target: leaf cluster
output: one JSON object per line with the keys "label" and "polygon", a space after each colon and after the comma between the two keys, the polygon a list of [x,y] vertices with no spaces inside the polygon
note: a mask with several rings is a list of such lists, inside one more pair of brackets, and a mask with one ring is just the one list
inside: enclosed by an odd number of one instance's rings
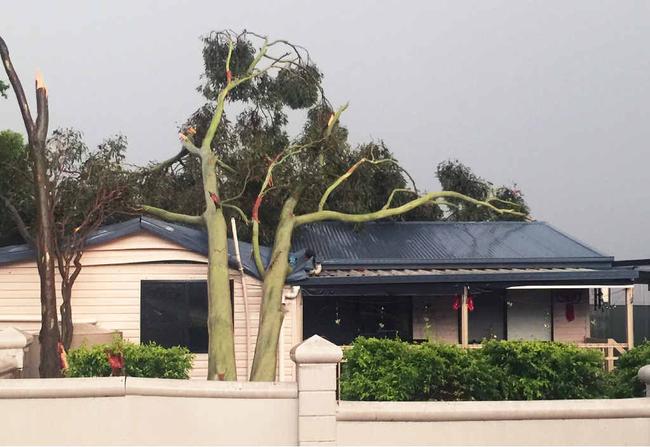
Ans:
{"label": "leaf cluster", "polygon": [[[471,168],[456,160],[448,160],[442,162],[437,166],[436,175],[441,184],[443,191],[455,191],[481,201],[491,201],[497,208],[505,208],[528,214],[530,210],[526,203],[523,195],[515,183],[512,187],[504,186],[495,187],[493,183],[482,178],[475,174]],[[459,221],[524,220],[515,216],[505,215],[500,215],[489,209],[457,200],[450,199],[446,220]]]}
{"label": "leaf cluster", "polygon": [[9,85],[4,82],[5,81],[0,80],[0,96],[4,98],[8,98],[7,97],[6,91],[9,89]]}
{"label": "leaf cluster", "polygon": [[637,346],[621,355],[616,368],[613,372],[612,377],[612,383],[611,398],[618,398],[645,397],[645,386],[637,377],[639,369],[646,365],[650,365],[650,342],[646,342]]}
{"label": "leaf cluster", "polygon": [[111,375],[111,368],[108,361],[108,353],[120,353],[124,356],[125,374],[131,377],[188,379],[192,366],[193,356],[187,348],[181,347],[165,348],[153,343],[139,345],[118,339],[107,345],[84,346],[71,350],[68,354],[69,367],[66,374],[69,377],[105,377]]}

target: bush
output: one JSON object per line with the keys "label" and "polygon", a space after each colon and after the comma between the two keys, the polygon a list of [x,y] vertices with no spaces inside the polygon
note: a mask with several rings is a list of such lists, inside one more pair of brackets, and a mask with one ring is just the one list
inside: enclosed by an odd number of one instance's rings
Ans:
{"label": "bush", "polygon": [[515,341],[492,341],[484,342],[481,353],[488,363],[500,367],[503,372],[505,393],[504,398],[510,400],[555,399],[583,399],[603,397],[607,395],[607,378],[602,366],[603,358],[602,354],[595,350],[582,349],[572,345],[554,342],[534,341],[519,342]]}
{"label": "bush", "polygon": [[122,352],[124,359],[125,375],[133,377],[166,378],[187,379],[191,370],[193,357],[187,348],[177,347],[165,348],[153,343],[140,345],[116,339],[112,344],[98,345],[90,347],[84,346],[70,351],[68,355],[69,366],[66,376],[71,377],[103,377],[111,375],[111,368],[109,364],[107,352]]}
{"label": "bush", "polygon": [[615,398],[645,397],[645,385],[638,380],[637,375],[640,368],[650,364],[650,342],[646,342],[626,352],[620,356],[617,367],[612,374],[610,397]]}
{"label": "bush", "polygon": [[367,339],[360,337],[345,354],[340,386],[342,398],[348,400],[396,401],[457,400],[504,400],[594,398],[607,396],[607,378],[602,368],[602,354],[596,351],[586,350],[560,343],[548,342],[535,342],[491,341],[485,342],[482,349],[466,350],[450,344],[430,343],[414,345],[396,340]]}
{"label": "bush", "polygon": [[359,337],[345,354],[346,362],[342,366],[341,389],[342,398],[348,400],[388,401],[465,400],[485,400],[498,399],[501,395],[499,383],[501,379],[499,370],[487,364],[476,352],[464,350],[455,346],[436,343],[413,345],[398,340],[378,339],[371,339]]}

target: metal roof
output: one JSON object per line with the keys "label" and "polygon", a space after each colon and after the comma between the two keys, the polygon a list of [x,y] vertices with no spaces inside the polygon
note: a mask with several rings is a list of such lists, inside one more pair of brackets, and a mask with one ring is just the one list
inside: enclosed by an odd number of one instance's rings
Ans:
{"label": "metal roof", "polygon": [[472,267],[493,265],[514,266],[521,264],[532,265],[570,265],[575,266],[600,264],[610,266],[613,259],[593,249],[543,222],[381,222],[367,223],[359,226],[336,222],[327,222],[302,226],[294,232],[293,249],[311,248],[316,254],[317,261],[327,268],[353,268],[359,266],[367,268],[377,268],[417,266],[429,268],[439,266],[468,266]]}
{"label": "metal roof", "polygon": [[[297,262],[287,282],[310,286],[358,284],[485,282],[514,282],[629,281],[638,278],[638,270],[633,268],[612,268],[612,259],[542,222],[525,223],[521,222],[458,223],[440,222],[395,222],[369,223],[360,227],[339,223],[327,222],[303,226],[296,230],[291,256]],[[101,228],[88,239],[88,246],[105,243],[143,230],[177,243],[187,249],[205,255],[208,251],[207,234],[203,229],[174,224],[146,217],[142,217]],[[32,259],[35,251],[27,245],[0,247],[0,265]],[[249,274],[259,277],[253,258],[251,243],[240,242],[243,268]],[[309,277],[308,273],[313,267],[313,260],[304,258],[307,248],[315,250],[317,262],[323,262],[324,268],[320,275]],[[229,239],[229,263],[235,268],[233,241]],[[267,261],[270,256],[270,248],[262,247],[262,257]]]}
{"label": "metal roof", "polygon": [[[97,245],[130,235],[144,230],[170,241],[174,242],[191,251],[207,256],[208,250],[208,240],[206,230],[166,222],[147,217],[142,217],[115,224],[102,227],[87,239],[87,246]],[[27,245],[0,247],[0,265],[34,259],[35,253],[34,249]],[[305,258],[304,251],[299,250],[290,254],[296,261],[292,273],[288,276],[288,281],[298,281],[308,277],[308,271],[313,269],[313,260]],[[252,244],[239,241],[243,268],[248,274],[260,278],[252,254]],[[237,267],[233,242],[230,238],[228,242],[229,262],[232,267]],[[267,247],[261,247],[262,258],[268,263],[271,250]]]}

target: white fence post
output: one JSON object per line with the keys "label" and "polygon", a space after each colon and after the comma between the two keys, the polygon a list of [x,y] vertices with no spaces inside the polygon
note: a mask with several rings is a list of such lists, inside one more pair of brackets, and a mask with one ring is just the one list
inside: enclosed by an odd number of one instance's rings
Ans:
{"label": "white fence post", "polygon": [[337,399],[336,395],[337,383],[337,367],[343,356],[341,348],[319,336],[315,335],[292,348],[291,353],[291,358],[297,365],[298,399],[298,442],[300,446],[311,445],[335,445],[337,432],[336,419]]}
{"label": "white fence post", "polygon": [[638,373],[638,378],[641,382],[645,383],[646,389],[646,397],[650,397],[650,365],[646,365],[641,368],[640,369]]}

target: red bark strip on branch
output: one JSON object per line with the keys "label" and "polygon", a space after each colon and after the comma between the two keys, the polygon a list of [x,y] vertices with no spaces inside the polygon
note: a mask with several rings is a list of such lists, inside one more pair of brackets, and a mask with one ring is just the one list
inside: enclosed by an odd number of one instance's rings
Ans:
{"label": "red bark strip on branch", "polygon": [[254,204],[252,211],[252,220],[258,222],[259,222],[259,209],[261,205],[263,196],[262,195],[258,195]]}

